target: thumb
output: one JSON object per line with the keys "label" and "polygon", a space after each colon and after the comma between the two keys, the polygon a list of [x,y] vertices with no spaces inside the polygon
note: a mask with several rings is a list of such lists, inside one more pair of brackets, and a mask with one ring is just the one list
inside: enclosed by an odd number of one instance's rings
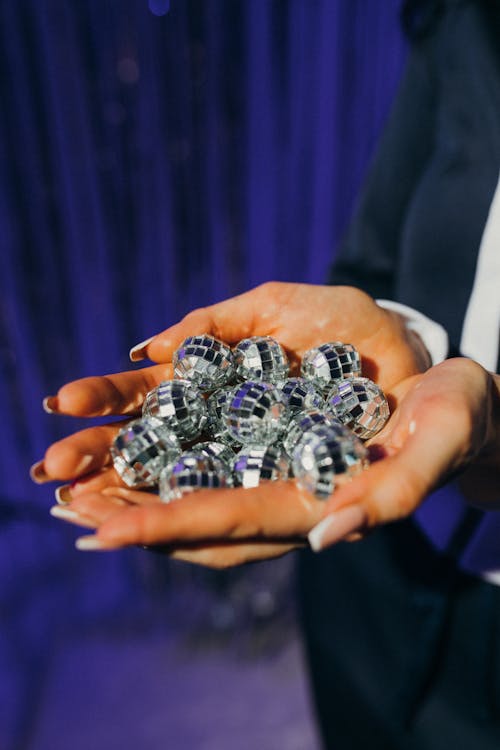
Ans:
{"label": "thumb", "polygon": [[446,473],[453,461],[454,453],[442,439],[433,440],[419,437],[407,442],[398,454],[381,460],[371,466],[362,474],[335,490],[333,497],[325,504],[325,517],[310,532],[308,537],[311,547],[317,552],[357,532],[361,532],[380,524],[400,519],[412,513]]}
{"label": "thumb", "polygon": [[414,511],[430,492],[449,477],[458,468],[464,465],[477,450],[476,443],[480,443],[482,430],[476,428],[481,422],[481,399],[473,396],[471,372],[443,366],[435,368],[422,378],[418,386],[407,394],[392,419],[395,425],[382,444],[389,456],[371,465],[363,474],[342,485],[325,505],[325,518],[308,534],[311,547],[318,551],[356,532],[405,517]]}

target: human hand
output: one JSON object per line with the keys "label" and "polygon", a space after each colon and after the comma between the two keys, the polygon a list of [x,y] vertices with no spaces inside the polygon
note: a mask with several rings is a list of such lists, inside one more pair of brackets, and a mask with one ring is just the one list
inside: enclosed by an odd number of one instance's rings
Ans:
{"label": "human hand", "polygon": [[146,357],[162,365],[108,376],[86,378],[69,383],[61,388],[57,395],[46,399],[46,405],[51,411],[78,416],[97,416],[113,414],[131,415],[138,412],[145,393],[164,379],[172,377],[172,359],[174,351],[188,335],[207,333],[232,344],[252,335],[269,335],[275,337],[288,353],[293,371],[297,373],[301,359],[306,350],[323,342],[337,340],[354,344],[363,358],[363,374],[378,382],[383,389],[388,390],[402,379],[429,367],[428,356],[418,337],[407,330],[401,317],[379,307],[371,297],[356,288],[270,282],[243,294],[208,307],[194,310],[179,322],[130,351],[134,362]]}
{"label": "human hand", "polygon": [[[148,356],[158,364],[138,370],[77,380],[62,387],[56,396],[46,398],[45,405],[49,411],[77,416],[99,416],[117,414],[132,416],[139,414],[144,395],[162,381],[172,377],[172,357],[175,350],[187,336],[207,332],[232,344],[250,335],[271,335],[278,339],[288,352],[293,370],[297,372],[300,360],[307,349],[329,340],[338,340],[354,344],[362,356],[363,372],[389,392],[397,382],[428,367],[426,354],[417,336],[407,331],[399,316],[380,308],[369,296],[354,288],[275,283],[268,283],[239,296],[206,308],[193,311],[180,322],[150,340],[135,356]],[[108,448],[118,428],[117,424],[92,428],[73,435],[51,446],[42,461],[33,468],[34,481],[73,480],[103,469],[109,461]]]}
{"label": "human hand", "polygon": [[493,375],[471,360],[458,358],[447,361],[428,370],[425,374],[408,379],[397,388],[398,405],[385,427],[371,442],[381,449],[384,457],[352,482],[339,488],[325,506],[325,517],[309,535],[310,544],[317,552],[339,540],[338,519],[349,513],[363,519],[361,528],[367,529],[410,515],[431,491],[457,474],[467,499],[473,504],[486,510],[500,510],[500,377]]}
{"label": "human hand", "polygon": [[[236,298],[191,313],[179,323],[153,339],[146,346],[143,353],[164,364],[115,375],[83,379],[66,385],[47,404],[52,410],[74,415],[137,414],[145,394],[163,380],[172,376],[171,360],[173,352],[186,336],[196,333],[207,332],[232,343],[250,335],[267,334],[275,336],[286,348],[295,370],[305,350],[326,340],[342,340],[355,344],[362,356],[364,373],[379,381],[386,390],[405,377],[422,369],[427,365],[425,353],[414,336],[408,333],[398,316],[379,308],[370,297],[353,288],[271,283],[262,286]],[[42,462],[36,466],[35,479],[77,480],[71,489],[64,488],[65,500],[97,492],[95,511],[104,491],[108,492],[107,508],[124,500],[113,491],[122,484],[109,465],[109,446],[120,425],[115,424],[83,430],[51,446]],[[296,529],[290,529],[290,533],[304,534],[314,520],[312,516]]]}
{"label": "human hand", "polygon": [[[264,483],[255,489],[201,491],[166,505],[161,503],[156,495],[124,488],[107,486],[98,491],[95,478],[79,487],[68,509],[76,517],[67,519],[97,527],[97,535],[84,538],[82,549],[114,549],[131,544],[163,545],[172,557],[215,567],[221,567],[279,555],[304,544],[307,534],[314,549],[318,550],[343,539],[353,539],[379,524],[399,519],[410,514],[432,489],[469,465],[471,471],[485,465],[496,466],[497,477],[491,488],[497,488],[500,471],[500,382],[476,364],[466,359],[455,359],[436,366],[423,375],[409,377],[395,388],[396,408],[385,428],[370,441],[371,449],[384,457],[354,479],[341,483],[327,503],[319,501],[298,487],[294,482]],[[498,494],[495,502],[485,497],[487,508],[500,507]]]}

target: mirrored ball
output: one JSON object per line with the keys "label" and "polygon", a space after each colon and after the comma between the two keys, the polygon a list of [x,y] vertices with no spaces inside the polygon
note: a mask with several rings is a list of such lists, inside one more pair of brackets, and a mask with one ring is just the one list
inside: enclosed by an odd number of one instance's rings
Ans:
{"label": "mirrored ball", "polygon": [[334,385],[327,396],[327,410],[353,431],[359,438],[368,439],[374,436],[383,428],[389,417],[390,413],[386,397],[380,387],[368,378],[358,377],[339,382]]}
{"label": "mirrored ball", "polygon": [[192,451],[204,454],[211,458],[215,458],[223,462],[231,472],[235,454],[232,448],[222,442],[212,441],[204,441],[196,444],[192,446]]}
{"label": "mirrored ball", "polygon": [[223,342],[209,335],[201,335],[187,337],[173,355],[174,378],[186,379],[203,391],[217,389],[228,383],[234,375],[234,361],[231,349]]}
{"label": "mirrored ball", "polygon": [[234,388],[230,398],[225,403],[222,410],[222,417],[229,432],[234,438],[242,444],[268,444],[276,441],[282,434],[285,424],[285,406],[281,400],[279,390],[271,384],[263,382],[248,381]]}
{"label": "mirrored ball", "polygon": [[232,397],[233,391],[233,387],[229,386],[220,389],[211,394],[206,402],[208,418],[207,423],[207,431],[217,442],[221,442],[233,447],[238,447],[242,444],[232,433],[229,429],[226,423],[223,411],[225,406]]}
{"label": "mirrored ball", "polygon": [[165,464],[177,458],[181,451],[178,439],[169,427],[161,420],[155,417],[144,417],[130,422],[119,431],[111,446],[110,451],[115,469],[125,483],[131,487],[137,487],[154,485],[157,481],[160,473]]}
{"label": "mirrored ball", "polygon": [[320,392],[312,382],[300,377],[288,378],[281,387],[281,398],[286,407],[289,418],[296,413],[311,409],[321,409],[324,405],[324,398]]}
{"label": "mirrored ball", "polygon": [[180,499],[183,495],[202,489],[215,489],[233,486],[232,476],[230,471],[223,461],[217,458],[209,456],[205,453],[197,451],[186,451],[179,456],[177,460],[169,464],[161,471],[159,479],[159,489],[160,499],[164,502]]}
{"label": "mirrored ball", "polygon": [[296,477],[298,485],[320,499],[326,499],[330,497],[335,487],[337,476],[342,475],[351,477],[361,472],[367,466],[367,451],[361,440],[339,423],[330,425],[316,426],[306,432],[297,443],[294,450],[292,463],[294,476]]}
{"label": "mirrored ball", "polygon": [[254,445],[243,447],[239,454],[234,458],[233,473],[235,484],[248,488],[257,487],[261,481],[268,481],[285,480],[289,478],[290,461],[283,448],[277,445],[271,445],[265,446]]}
{"label": "mirrored ball", "polygon": [[361,362],[359,354],[353,345],[339,342],[328,342],[308,350],[304,355],[302,360],[301,371],[303,377],[313,382],[324,392],[336,382],[345,378],[361,376]]}
{"label": "mirrored ball", "polygon": [[178,380],[163,381],[154,389],[148,393],[143,405],[143,416],[152,416],[162,419],[169,428],[178,436],[181,441],[192,440],[201,434],[207,421],[207,411],[205,401],[200,391],[194,388],[188,380]]}
{"label": "mirrored ball", "polygon": [[236,373],[240,380],[262,381],[274,383],[280,383],[288,376],[289,370],[288,358],[278,341],[269,336],[255,336],[241,340],[233,350]]}
{"label": "mirrored ball", "polygon": [[329,425],[336,420],[331,413],[315,409],[311,409],[293,414],[287,426],[283,439],[283,445],[288,455],[291,457],[296,444],[305,432],[317,425]]}

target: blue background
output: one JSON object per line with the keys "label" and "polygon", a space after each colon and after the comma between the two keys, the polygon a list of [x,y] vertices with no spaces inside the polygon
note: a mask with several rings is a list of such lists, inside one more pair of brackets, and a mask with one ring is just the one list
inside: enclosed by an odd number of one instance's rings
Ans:
{"label": "blue background", "polygon": [[67,418],[42,413],[41,400],[71,378],[129,368],[128,349],[191,310],[271,279],[318,282],[324,279],[399,80],[405,53],[395,0],[171,0],[170,4],[144,0],[1,0],[0,5],[0,337],[1,364],[0,649],[0,749],[13,750],[193,748],[313,748],[314,741],[306,699],[293,609],[290,559],[220,574],[199,570],[136,550],[96,555],[77,553],[72,544],[78,532],[48,517],[54,489],[34,486],[27,477],[30,464],[42,457],[46,446],[79,424]]}

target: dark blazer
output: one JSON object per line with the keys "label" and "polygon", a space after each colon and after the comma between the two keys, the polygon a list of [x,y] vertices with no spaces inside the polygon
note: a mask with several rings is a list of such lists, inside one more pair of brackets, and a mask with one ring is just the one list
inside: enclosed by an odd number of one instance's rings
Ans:
{"label": "dark blazer", "polygon": [[440,323],[447,329],[453,347],[458,349],[463,321],[474,278],[478,250],[500,170],[500,73],[499,58],[500,34],[495,45],[496,20],[476,2],[450,2],[442,18],[424,39],[414,44],[400,90],[361,195],[353,221],[333,265],[330,279],[332,283],[358,286],[375,297],[396,300],[414,307]]}
{"label": "dark blazer", "polygon": [[[338,544],[320,555],[304,552],[299,565],[299,592],[316,705],[326,747],[338,750],[449,750],[480,750],[500,747],[500,637],[495,612],[500,613],[500,588],[461,573],[448,549],[440,553],[417,525],[410,520],[381,528],[358,544]],[[358,286],[377,298],[393,299],[418,309],[447,328],[452,346],[457,349],[474,279],[479,247],[500,172],[500,70],[496,36],[499,2],[446,2],[445,11],[428,35],[413,45],[402,84],[348,231],[333,264],[330,282]],[[454,508],[455,499],[444,497],[443,509]],[[479,514],[473,523],[487,524],[492,520]],[[432,509],[426,519],[431,528],[436,514]],[[491,537],[498,554],[498,532]],[[498,331],[491,331],[492,342],[498,341]],[[456,556],[465,548],[463,538]]]}

